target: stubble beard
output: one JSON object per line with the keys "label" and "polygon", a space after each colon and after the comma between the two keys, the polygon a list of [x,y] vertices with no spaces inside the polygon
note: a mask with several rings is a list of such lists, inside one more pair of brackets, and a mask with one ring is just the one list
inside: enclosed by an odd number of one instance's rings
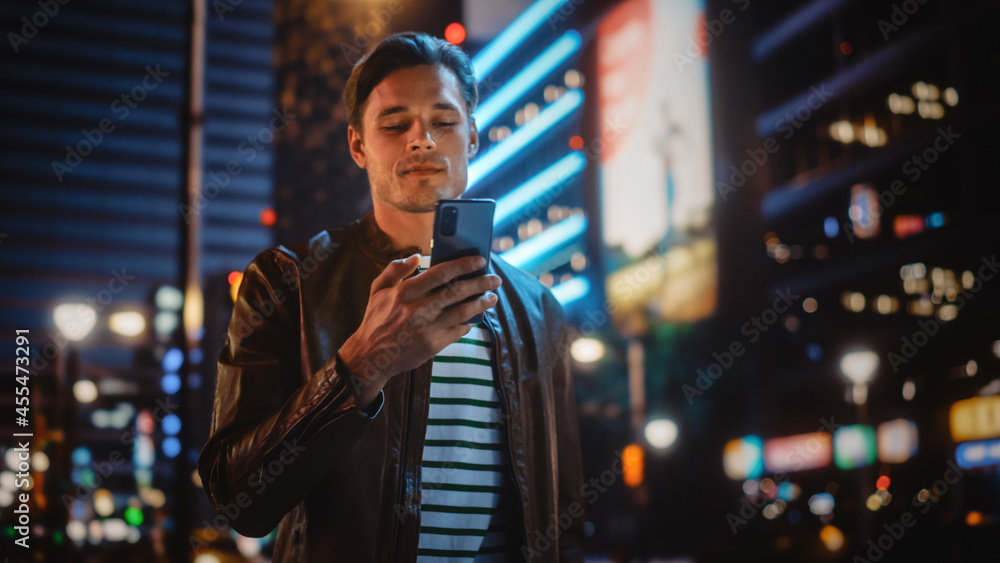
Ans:
{"label": "stubble beard", "polygon": [[416,187],[409,190],[402,184],[410,180],[404,178],[392,177],[386,178],[382,177],[382,184],[373,186],[373,194],[382,202],[401,211],[409,213],[427,213],[434,212],[438,201],[442,199],[449,199],[459,197],[464,190],[458,190],[447,183],[431,188],[429,184],[436,179],[430,178],[420,178]]}

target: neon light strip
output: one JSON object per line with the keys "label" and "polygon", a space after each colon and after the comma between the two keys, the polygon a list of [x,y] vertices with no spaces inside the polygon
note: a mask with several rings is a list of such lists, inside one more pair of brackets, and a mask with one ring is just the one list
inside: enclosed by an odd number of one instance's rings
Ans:
{"label": "neon light strip", "polygon": [[486,130],[493,121],[566,60],[580,48],[581,38],[577,32],[572,30],[566,32],[554,43],[509,81],[486,100],[475,112],[476,125],[481,130]]}
{"label": "neon light strip", "polygon": [[494,227],[497,227],[534,201],[554,188],[568,181],[582,170],[586,164],[586,159],[577,150],[568,154],[523,184],[502,197],[497,201],[494,217]]}
{"label": "neon light strip", "polygon": [[515,49],[547,18],[567,0],[538,0],[531,5],[473,58],[473,65],[477,79],[480,83],[491,71]]}
{"label": "neon light strip", "polygon": [[544,109],[540,114],[518,129],[511,135],[493,147],[471,164],[468,171],[468,189],[470,189],[522,149],[579,107],[584,99],[581,91],[577,89],[569,90],[555,102]]}
{"label": "neon light strip", "polygon": [[583,297],[589,293],[590,289],[590,282],[585,276],[577,276],[555,286],[551,290],[553,294],[562,305],[566,305]]}
{"label": "neon light strip", "polygon": [[533,237],[500,254],[502,258],[516,267],[527,269],[546,256],[566,246],[584,233],[587,227],[587,219],[581,215],[574,215],[552,226]]}

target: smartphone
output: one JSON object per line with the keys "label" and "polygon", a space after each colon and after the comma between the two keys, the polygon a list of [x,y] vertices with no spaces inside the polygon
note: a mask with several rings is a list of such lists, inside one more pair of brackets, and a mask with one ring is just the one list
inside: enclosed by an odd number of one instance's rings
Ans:
{"label": "smartphone", "polygon": [[[490,199],[444,199],[437,202],[431,252],[431,265],[469,256],[481,255],[485,258],[486,264],[482,269],[460,276],[458,281],[486,274],[489,268],[495,200]],[[482,321],[483,316],[480,314],[466,322],[470,324]],[[472,296],[461,302],[463,303],[480,297]]]}

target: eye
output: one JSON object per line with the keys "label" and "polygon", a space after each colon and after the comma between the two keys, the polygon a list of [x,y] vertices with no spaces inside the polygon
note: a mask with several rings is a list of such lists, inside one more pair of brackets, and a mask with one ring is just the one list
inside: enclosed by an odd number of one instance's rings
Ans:
{"label": "eye", "polygon": [[407,126],[404,124],[396,124],[398,125],[384,126],[381,129],[385,131],[394,132],[401,132],[406,130]]}
{"label": "eye", "polygon": [[441,127],[452,127],[458,124],[456,123],[458,122],[436,122],[436,126]]}

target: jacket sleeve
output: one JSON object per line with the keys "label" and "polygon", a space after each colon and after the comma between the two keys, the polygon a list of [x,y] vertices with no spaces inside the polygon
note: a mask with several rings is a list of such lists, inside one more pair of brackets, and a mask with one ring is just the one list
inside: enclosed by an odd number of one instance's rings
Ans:
{"label": "jacket sleeve", "polygon": [[365,413],[357,409],[351,384],[339,371],[334,358],[314,374],[302,374],[300,354],[300,303],[297,283],[288,283],[297,273],[294,262],[283,252],[273,249],[261,254],[245,271],[228,330],[226,345],[220,354],[211,435],[199,458],[198,470],[212,505],[241,534],[258,537],[268,534],[289,511],[302,501],[343,457],[343,452],[354,444],[381,407],[382,394]]}
{"label": "jacket sleeve", "polygon": [[[569,367],[569,354],[571,342],[571,335],[560,304],[555,303],[557,314],[553,315],[558,323],[558,338],[554,359],[552,377],[556,416],[559,477],[558,492],[558,518],[562,521],[568,516],[572,521],[559,538],[559,561],[565,563],[584,563],[584,551],[585,503],[583,497],[583,487],[584,483],[576,399]],[[555,300],[550,294],[547,298]]]}

